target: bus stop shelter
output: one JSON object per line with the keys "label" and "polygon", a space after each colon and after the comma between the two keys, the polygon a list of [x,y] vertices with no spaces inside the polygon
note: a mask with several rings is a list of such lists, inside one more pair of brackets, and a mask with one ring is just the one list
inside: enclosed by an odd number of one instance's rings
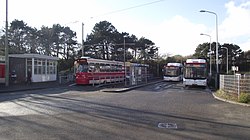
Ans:
{"label": "bus stop shelter", "polygon": [[126,62],[126,84],[129,85],[137,85],[143,83],[147,83],[148,73],[148,69],[149,65],[145,64],[134,63]]}

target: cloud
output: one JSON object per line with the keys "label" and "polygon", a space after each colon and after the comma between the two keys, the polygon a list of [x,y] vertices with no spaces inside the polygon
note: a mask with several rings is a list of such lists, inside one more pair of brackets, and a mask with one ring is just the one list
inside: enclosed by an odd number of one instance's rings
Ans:
{"label": "cloud", "polygon": [[[153,29],[150,38],[155,41],[156,45],[160,47],[160,54],[167,54],[178,55],[176,54],[185,55],[189,55],[194,53],[197,46],[202,43],[209,42],[209,38],[200,36],[200,33],[204,33],[212,35],[212,42],[215,41],[215,27],[208,27],[202,24],[198,24],[193,22],[182,16],[176,15],[170,19],[163,21],[158,27]],[[250,1],[237,5],[232,1],[225,4],[226,12],[226,16],[224,19],[220,19],[220,17],[218,14],[219,20],[222,20],[219,25],[219,43],[223,44],[226,43],[231,43],[239,45],[242,50],[246,51],[250,50]]]}
{"label": "cloud", "polygon": [[245,51],[250,50],[250,1],[236,5],[235,2],[232,1],[227,3],[226,2],[225,6],[227,10],[227,14],[226,17],[219,26],[219,38],[220,42],[227,43],[233,43],[239,45],[243,51]]}
{"label": "cloud", "polygon": [[206,32],[206,27],[203,25],[194,23],[185,18],[181,16],[178,15],[168,20],[166,20],[157,27],[157,29],[154,29],[153,33],[151,38],[156,42],[156,45],[160,47],[160,54],[165,54],[178,55],[176,54],[184,55],[188,55],[193,54],[196,48],[200,42],[207,42],[210,40],[209,39],[201,37],[199,33]]}

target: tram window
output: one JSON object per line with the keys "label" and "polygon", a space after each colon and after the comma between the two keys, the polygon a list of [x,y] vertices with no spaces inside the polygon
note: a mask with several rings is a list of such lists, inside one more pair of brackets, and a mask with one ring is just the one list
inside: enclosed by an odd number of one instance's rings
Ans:
{"label": "tram window", "polygon": [[88,70],[88,69],[87,65],[80,64],[77,69],[78,72],[87,72]]}
{"label": "tram window", "polygon": [[96,63],[95,66],[95,70],[93,71],[97,72],[100,72],[100,64]]}
{"label": "tram window", "polygon": [[122,71],[122,65],[118,65],[117,70],[118,71]]}
{"label": "tram window", "polygon": [[111,67],[110,64],[106,64],[105,67],[105,72],[110,72],[111,71]]}
{"label": "tram window", "polygon": [[100,64],[100,72],[104,72],[105,71],[104,68],[105,70],[104,64]]}
{"label": "tram window", "polygon": [[88,71],[91,72],[95,72],[95,64],[93,63],[89,63],[89,66]]}
{"label": "tram window", "polygon": [[110,67],[110,71],[112,72],[116,72],[116,65],[113,65],[113,63]]}

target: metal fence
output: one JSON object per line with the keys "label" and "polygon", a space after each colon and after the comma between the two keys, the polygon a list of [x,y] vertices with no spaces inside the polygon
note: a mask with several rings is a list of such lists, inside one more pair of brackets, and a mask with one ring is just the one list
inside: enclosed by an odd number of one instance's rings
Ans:
{"label": "metal fence", "polygon": [[114,75],[95,75],[97,76],[93,76],[91,80],[90,78],[90,84],[91,82],[93,86],[98,85],[109,83],[120,83],[124,82],[124,75],[120,76]]}
{"label": "metal fence", "polygon": [[249,93],[250,95],[250,75],[244,75],[237,74],[233,75],[220,75],[220,89],[224,91],[224,93],[229,94],[231,96],[237,96],[239,98],[240,93]]}
{"label": "metal fence", "polygon": [[73,74],[70,74],[66,75],[59,75],[59,83],[61,84],[65,84],[71,82],[72,82],[76,79],[75,78]]}
{"label": "metal fence", "polygon": [[[91,82],[93,86],[103,84],[112,84],[112,83],[116,84],[123,83],[127,86],[131,86],[138,85],[145,83],[147,83],[147,78],[148,80],[149,75],[144,74],[144,75],[137,76],[139,75],[137,75],[133,77],[132,76],[128,76],[125,78],[127,78],[125,81],[124,75],[120,76],[113,75],[93,76],[94,77],[90,80],[90,84]],[[127,83],[124,83],[125,82]]]}
{"label": "metal fence", "polygon": [[[103,84],[109,83],[112,84],[112,83],[116,84],[123,83],[125,82],[124,75],[120,76],[114,75],[105,75],[99,76],[101,75],[96,75],[95,77],[94,75],[92,79],[90,79],[90,82],[93,86]],[[128,76],[126,81],[126,85],[128,86],[139,85],[145,83],[147,83],[147,79],[152,79],[152,75],[148,75],[144,74],[139,76],[137,74],[133,79],[132,76]],[[74,74],[70,74],[66,75],[59,75],[59,82],[60,84],[64,84],[72,82],[76,81],[75,80],[75,78]]]}

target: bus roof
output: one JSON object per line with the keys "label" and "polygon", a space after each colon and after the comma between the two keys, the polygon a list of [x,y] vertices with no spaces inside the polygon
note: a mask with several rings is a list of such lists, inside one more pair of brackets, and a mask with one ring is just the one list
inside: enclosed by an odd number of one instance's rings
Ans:
{"label": "bus roof", "polygon": [[206,63],[206,60],[204,59],[188,59],[187,58],[186,63]]}
{"label": "bus roof", "polygon": [[171,66],[180,67],[184,66],[180,63],[167,63],[167,66]]}

